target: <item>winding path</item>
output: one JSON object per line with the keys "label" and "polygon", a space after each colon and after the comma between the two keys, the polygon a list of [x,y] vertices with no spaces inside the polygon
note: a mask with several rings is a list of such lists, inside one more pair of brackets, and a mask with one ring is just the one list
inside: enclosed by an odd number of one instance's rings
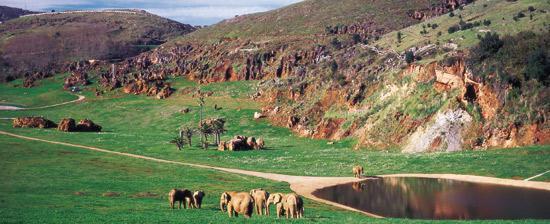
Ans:
{"label": "winding path", "polygon": [[73,103],[80,102],[84,100],[85,100],[85,96],[74,94],[74,95],[78,96],[78,99],[70,101],[60,103],[49,105],[37,107],[28,108],[24,108],[13,106],[6,106],[0,105],[0,111],[5,110],[11,110],[9,111],[18,110],[28,110],[43,109],[55,107]]}
{"label": "winding path", "polygon": [[[181,162],[162,159],[140,155],[114,151],[88,146],[48,140],[24,136],[3,131],[0,131],[0,134],[30,141],[35,141],[78,148],[116,155],[129,157],[151,161],[162,163],[173,164],[220,171],[235,174],[239,174],[257,177],[282,182],[286,182],[290,184],[290,188],[298,194],[313,200],[348,210],[362,213],[371,217],[380,218],[384,217],[370,213],[319,198],[312,194],[315,190],[331,186],[364,180],[351,177],[325,177],[297,176],[244,170],[238,169],[218,167],[198,164]],[[550,190],[550,183],[544,182],[527,181],[506,179],[467,175],[445,174],[395,174],[391,175],[381,175],[381,177],[412,177],[435,178],[440,178],[481,183],[506,185],[511,186],[532,188],[546,190]]]}

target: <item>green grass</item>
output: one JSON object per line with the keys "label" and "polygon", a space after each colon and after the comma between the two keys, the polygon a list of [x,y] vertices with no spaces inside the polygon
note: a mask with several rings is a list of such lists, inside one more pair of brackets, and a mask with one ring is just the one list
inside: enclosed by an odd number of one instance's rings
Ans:
{"label": "green grass", "polygon": [[0,105],[10,105],[22,107],[37,107],[55,104],[73,100],[79,98],[66,91],[62,91],[63,89],[61,83],[65,76],[56,76],[37,82],[40,86],[32,88],[24,88],[21,80],[17,80],[13,82],[0,84]]}
{"label": "green grass", "polygon": [[[289,192],[289,186],[284,183],[268,181],[262,179],[182,166],[166,164],[93,152],[75,148],[42,143],[32,143],[22,140],[0,135],[2,146],[0,152],[3,156],[0,177],[3,181],[0,184],[0,215],[2,223],[177,223],[187,220],[192,223],[241,223],[243,218],[228,219],[227,214],[219,211],[219,195],[224,191],[231,190],[244,191],[261,187],[272,192]],[[371,219],[357,213],[337,210],[325,205],[306,200],[307,218],[294,223],[316,222],[331,223],[339,221],[354,222],[365,222]],[[171,211],[168,207],[167,192],[174,187],[205,191],[207,195],[203,204],[203,209]],[[253,216],[251,220],[257,223],[272,223],[276,221],[276,216],[266,217]],[[115,192],[119,196],[109,197],[103,195],[108,192]]]}
{"label": "green grass", "polygon": [[[550,4],[546,1],[534,0],[508,1],[498,0],[496,1],[481,1],[465,6],[463,10],[457,10],[454,12],[455,16],[450,18],[448,14],[428,20],[401,30],[392,32],[385,35],[378,41],[373,44],[386,48],[390,48],[401,52],[414,46],[421,46],[425,45],[429,42],[433,44],[437,43],[444,44],[448,42],[458,43],[459,49],[465,49],[472,46],[478,42],[477,34],[484,35],[484,31],[496,32],[502,34],[514,35],[522,31],[545,32],[547,25],[550,18],[550,14],[541,12],[540,10],[550,11]],[[467,22],[483,21],[485,19],[491,21],[491,25],[487,26],[482,25],[472,29],[456,32],[452,34],[448,33],[448,28],[459,23],[460,20],[459,15],[461,15],[463,20]],[[427,26],[428,23],[438,25],[437,29],[426,27],[428,34],[421,35],[422,26]],[[518,12],[523,12],[527,16],[515,22],[513,18]],[[397,42],[397,32],[401,32],[403,36],[401,44]],[[532,6],[537,10],[534,12],[528,12],[528,6]],[[530,19],[530,14],[533,14],[533,20]],[[436,35],[441,32],[441,36]]]}
{"label": "green grass", "polygon": [[[65,133],[52,129],[48,130],[32,129],[13,129],[9,121],[0,121],[0,130],[47,139],[99,147],[107,149],[187,162],[287,174],[321,176],[349,176],[351,168],[355,163],[364,165],[368,174],[417,173],[445,173],[468,174],[509,178],[526,178],[545,171],[550,160],[550,146],[538,146],[503,150],[469,151],[454,153],[441,153],[410,155],[392,151],[360,150],[352,150],[354,140],[348,139],[328,145],[326,140],[316,140],[298,137],[286,128],[274,126],[264,120],[255,121],[252,114],[263,105],[243,97],[231,95],[251,84],[246,82],[216,83],[201,87],[216,92],[213,96],[208,98],[205,110],[206,117],[224,117],[227,121],[227,133],[222,136],[223,141],[237,135],[262,137],[266,140],[267,150],[261,151],[227,152],[216,151],[214,145],[207,151],[198,148],[198,137],[194,137],[194,147],[180,151],[168,141],[177,134],[177,128],[184,124],[196,126],[199,120],[197,100],[180,92],[167,100],[156,100],[149,97],[113,94],[100,97],[96,97],[86,91],[83,93],[89,97],[85,102],[43,110],[21,111],[1,111],[0,117],[12,117],[32,115],[41,115],[56,121],[67,116],[77,119],[89,118],[104,127],[104,133]],[[179,110],[188,106],[192,112],[183,115]],[[550,181],[550,175],[545,175],[537,180]],[[218,105],[223,110],[214,110],[214,104]],[[187,82],[179,80],[182,84]]]}

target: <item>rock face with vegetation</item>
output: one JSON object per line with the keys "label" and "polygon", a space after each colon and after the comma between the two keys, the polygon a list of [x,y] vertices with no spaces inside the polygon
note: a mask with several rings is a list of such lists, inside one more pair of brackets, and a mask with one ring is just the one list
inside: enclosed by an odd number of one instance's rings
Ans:
{"label": "rock face with vegetation", "polygon": [[18,18],[21,16],[26,15],[39,13],[27,10],[16,8],[5,6],[0,6],[0,24],[9,20]]}
{"label": "rock face with vegetation", "polygon": [[[460,0],[371,1],[347,0],[340,1],[317,0],[306,1],[268,12],[236,17],[165,43],[161,47],[114,64],[103,63],[86,65],[87,70],[96,71],[102,86],[110,90],[122,87],[125,93],[142,94],[163,98],[171,95],[159,93],[170,89],[169,78],[176,76],[182,76],[200,83],[222,82],[244,80],[259,80],[254,93],[250,97],[265,106],[256,118],[266,118],[276,125],[288,127],[301,136],[336,141],[351,138],[356,139],[356,149],[364,147],[382,149],[398,148],[406,152],[451,151],[497,147],[509,147],[550,143],[550,129],[546,120],[550,112],[547,100],[549,91],[548,44],[548,4],[536,1],[495,1],[487,2]],[[235,139],[220,145],[220,150],[247,144],[247,139]]]}
{"label": "rock face with vegetation", "polygon": [[2,81],[7,81],[24,76],[32,76],[37,73],[53,74],[57,72],[71,71],[66,65],[76,62],[92,60],[101,60],[122,59],[133,56],[157,46],[177,36],[184,35],[195,30],[192,26],[179,23],[143,11],[131,10],[109,10],[109,11],[50,13],[37,14],[7,21],[0,25],[0,77]]}

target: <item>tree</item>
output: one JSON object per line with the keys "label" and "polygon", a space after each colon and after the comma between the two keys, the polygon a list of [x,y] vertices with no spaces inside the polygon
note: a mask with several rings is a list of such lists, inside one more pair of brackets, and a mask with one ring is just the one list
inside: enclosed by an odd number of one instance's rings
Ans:
{"label": "tree", "polygon": [[405,54],[405,58],[406,62],[410,64],[410,63],[414,62],[415,59],[414,52],[410,51],[407,51]]}
{"label": "tree", "polygon": [[199,124],[199,128],[198,131],[200,132],[201,136],[201,142],[202,146],[204,149],[208,149],[208,136],[212,134],[213,133],[211,125],[206,123],[207,122],[202,122]]}
{"label": "tree", "polygon": [[182,127],[180,130],[180,136],[181,138],[185,138],[187,141],[188,146],[191,147],[192,145],[192,137],[194,134],[195,130],[193,128],[189,127]]}
{"label": "tree", "polygon": [[[205,103],[204,95],[202,94],[200,90],[197,91],[199,97],[198,99],[198,103],[200,108],[199,117],[200,115],[199,126],[200,127],[201,127],[203,123],[203,111]],[[201,138],[201,143],[205,142],[204,141],[202,133],[200,136]]]}
{"label": "tree", "polygon": [[185,143],[185,139],[180,136],[178,136],[174,138],[169,142],[176,145],[178,149],[179,150],[181,151]]}
{"label": "tree", "polygon": [[398,43],[401,43],[402,41],[402,33],[399,31],[397,34],[397,39]]}
{"label": "tree", "polygon": [[216,145],[219,145],[221,140],[220,139],[221,134],[225,133],[226,131],[224,127],[226,121],[224,119],[220,118],[216,119],[211,120],[210,125],[213,133],[215,137]]}
{"label": "tree", "polygon": [[538,48],[529,54],[527,61],[527,65],[525,69],[525,73],[526,79],[535,79],[541,83],[546,86],[550,83],[550,61],[545,52],[544,49]]}

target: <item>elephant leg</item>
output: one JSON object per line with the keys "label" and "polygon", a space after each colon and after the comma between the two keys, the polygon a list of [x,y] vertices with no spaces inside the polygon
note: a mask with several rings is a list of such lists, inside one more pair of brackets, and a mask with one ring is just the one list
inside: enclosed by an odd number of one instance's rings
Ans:
{"label": "elephant leg", "polygon": [[182,206],[182,202],[180,201],[178,201],[179,208],[180,210]]}

